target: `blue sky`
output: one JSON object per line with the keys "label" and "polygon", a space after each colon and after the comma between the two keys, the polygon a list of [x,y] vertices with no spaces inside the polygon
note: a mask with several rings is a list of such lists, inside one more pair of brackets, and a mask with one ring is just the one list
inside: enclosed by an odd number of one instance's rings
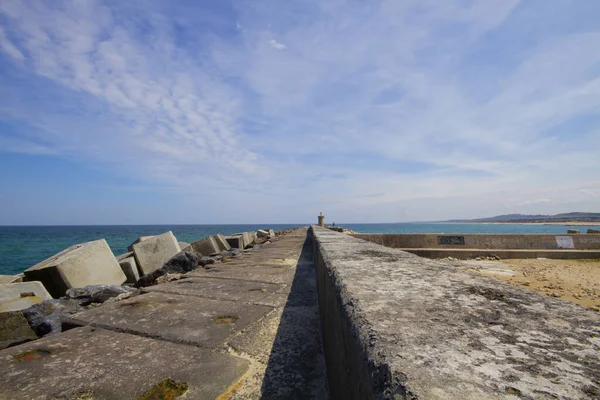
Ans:
{"label": "blue sky", "polygon": [[509,213],[550,213],[600,210],[600,2],[595,0],[381,1],[342,0],[188,1],[1,1],[0,8],[0,224],[107,224],[312,222],[321,210],[330,220],[353,222],[393,222],[478,217]]}

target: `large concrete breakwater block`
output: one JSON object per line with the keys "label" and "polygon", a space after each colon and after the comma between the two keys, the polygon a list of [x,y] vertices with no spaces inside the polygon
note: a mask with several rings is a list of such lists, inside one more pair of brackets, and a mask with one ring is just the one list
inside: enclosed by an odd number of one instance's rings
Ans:
{"label": "large concrete breakwater block", "polygon": [[141,275],[146,275],[160,268],[176,254],[181,251],[177,240],[171,231],[159,235],[150,237],[132,245],[133,250]]}
{"label": "large concrete breakwater block", "polygon": [[50,294],[56,298],[63,296],[68,289],[97,284],[105,284],[120,285],[125,282],[126,278],[105,239],[98,240],[72,246],[59,253],[24,271],[26,281],[41,281]]}
{"label": "large concrete breakwater block", "polygon": [[431,260],[354,238],[348,235],[313,226],[314,239],[313,246],[316,263],[320,311],[329,386],[331,397],[347,399],[378,398],[431,399],[597,399],[600,395],[600,314],[569,303],[455,267],[450,263]]}
{"label": "large concrete breakwater block", "polygon": [[225,238],[222,234],[218,234],[214,236],[214,237],[221,251],[227,251],[231,250],[231,247]]}
{"label": "large concrete breakwater block", "polygon": [[202,255],[207,256],[218,254],[222,251],[220,246],[214,236],[210,236],[191,243],[191,246],[194,251]]}
{"label": "large concrete breakwater block", "polygon": [[249,362],[239,357],[220,354],[195,347],[123,333],[88,327],[84,327],[0,351],[0,398],[7,400],[40,399],[114,399],[135,400],[183,398],[190,399],[214,399],[227,392],[230,386],[239,380],[248,368]]}
{"label": "large concrete breakwater block", "polygon": [[271,307],[195,297],[161,293],[148,293],[131,299],[75,314],[68,318],[67,323],[71,325],[92,325],[105,328],[137,333],[146,336],[211,348],[221,343],[231,335],[244,329],[256,320],[261,318],[270,311]]}
{"label": "large concrete breakwater block", "polygon": [[243,250],[245,247],[244,238],[243,240],[243,235],[239,234],[235,235],[225,236],[225,239],[231,247],[232,248],[237,248]]}
{"label": "large concrete breakwater block", "polygon": [[26,309],[33,305],[52,298],[41,282],[24,282],[20,283],[0,284],[0,312],[14,311]]}

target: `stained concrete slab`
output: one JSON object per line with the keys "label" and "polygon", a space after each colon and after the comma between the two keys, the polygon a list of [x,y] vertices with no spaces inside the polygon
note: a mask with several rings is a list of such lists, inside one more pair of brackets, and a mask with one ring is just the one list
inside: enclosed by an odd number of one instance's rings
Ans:
{"label": "stained concrete slab", "polygon": [[216,347],[234,333],[245,328],[271,311],[271,307],[219,300],[213,300],[190,296],[186,296],[155,292],[141,295],[132,299],[75,314],[68,319],[68,324],[79,325],[90,325],[148,336],[176,342],[191,344],[203,347],[212,348]]}
{"label": "stained concrete slab", "polygon": [[141,275],[146,275],[161,267],[175,255],[181,251],[178,243],[175,237],[171,231],[159,235],[151,237],[138,243],[133,244],[133,250],[135,254],[135,258]]}
{"label": "stained concrete slab", "polygon": [[154,387],[168,379],[187,385],[186,399],[214,399],[227,392],[247,370],[249,362],[238,357],[220,354],[192,346],[177,344],[130,334],[89,327],[84,327],[0,351],[0,398],[8,400],[37,399],[58,399],[131,400],[138,399]]}
{"label": "stained concrete slab", "polygon": [[168,283],[143,288],[143,292],[158,292],[201,297],[210,299],[219,300],[239,301],[249,303],[255,303],[267,297],[271,294],[283,288],[283,284],[275,284],[260,282],[254,282],[239,280],[207,278],[190,278]]}
{"label": "stained concrete slab", "polygon": [[0,312],[16,311],[26,309],[33,305],[52,298],[41,282],[16,282],[18,283],[0,284]]}
{"label": "stained concrete slab", "polygon": [[548,297],[455,267],[450,264],[422,258],[399,250],[384,247],[325,229],[313,226],[315,238],[314,248],[317,261],[317,279],[329,383],[332,397],[351,399],[398,395],[402,398],[437,399],[594,399],[600,395],[600,315],[573,304]]}
{"label": "stained concrete slab", "polygon": [[126,278],[108,245],[106,240],[102,239],[72,246],[59,253],[24,271],[26,281],[41,281],[51,295],[55,298],[63,296],[68,289],[97,284],[104,284],[119,285],[125,282]]}

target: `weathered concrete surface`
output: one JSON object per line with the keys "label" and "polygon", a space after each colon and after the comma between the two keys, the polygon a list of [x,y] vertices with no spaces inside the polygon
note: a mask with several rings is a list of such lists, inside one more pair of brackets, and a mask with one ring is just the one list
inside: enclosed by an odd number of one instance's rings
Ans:
{"label": "weathered concrete surface", "polygon": [[538,258],[561,259],[596,259],[600,258],[600,250],[538,250],[534,249],[516,250],[500,250],[496,249],[492,250],[478,249],[439,249],[420,248],[416,249],[408,248],[402,248],[401,250],[423,257],[432,258],[436,259],[450,257],[461,259],[472,259],[478,257],[487,257],[493,255],[500,257],[502,259],[533,259]]}
{"label": "weathered concrete surface", "polygon": [[129,332],[176,342],[191,344],[204,347],[213,347],[225,341],[231,334],[246,327],[256,320],[261,318],[272,309],[265,306],[223,301],[218,301],[196,297],[175,295],[166,293],[148,293],[134,298],[73,315],[69,318],[68,323],[74,325],[91,325],[125,332]]}
{"label": "weathered concrete surface", "polygon": [[4,312],[0,313],[0,350],[4,349],[4,348],[22,343],[32,340],[37,339],[37,336],[30,326],[27,319],[26,319],[21,311],[15,311],[11,312]]}
{"label": "weathered concrete surface", "polygon": [[227,251],[231,250],[231,247],[225,238],[222,234],[218,234],[214,236],[214,237],[221,251]]}
{"label": "weathered concrete surface", "polygon": [[189,278],[169,283],[148,287],[143,289],[144,292],[158,292],[194,296],[217,300],[238,301],[250,303],[255,303],[267,297],[271,294],[279,290],[283,289],[286,285],[237,280],[206,278]]}
{"label": "weathered concrete surface", "polygon": [[194,251],[201,254],[201,255],[208,256],[220,253],[221,251],[219,244],[213,236],[210,236],[191,243],[191,246]]}
{"label": "weathered concrete surface", "polygon": [[318,286],[330,391],[332,398],[357,399],[383,398],[418,399],[592,399],[600,396],[600,315],[569,303],[547,297],[438,262],[314,226]]}
{"label": "weathered concrete surface", "polygon": [[0,284],[7,284],[17,282],[22,282],[23,280],[24,275],[22,274],[18,274],[16,275],[0,275]]}
{"label": "weathered concrete surface", "polygon": [[126,277],[126,283],[134,283],[138,281],[140,277],[139,272],[135,258],[136,257],[129,257],[119,260],[119,264],[122,270]]}
{"label": "weathered concrete surface", "polygon": [[386,246],[387,247],[405,249],[417,249],[421,248],[432,249],[441,249],[445,248],[454,249],[536,249],[554,250],[559,249],[600,250],[600,237],[573,234],[557,235],[517,234],[503,234],[499,235],[487,234],[355,234],[351,236]]}
{"label": "weathered concrete surface", "polygon": [[167,378],[187,385],[186,399],[214,399],[228,391],[231,383],[237,381],[247,370],[249,363],[241,358],[228,355],[222,355],[192,346],[183,345],[90,327],[83,327],[4,350],[0,354],[0,399],[55,399],[136,400]]}
{"label": "weathered concrete surface", "polygon": [[52,298],[41,282],[23,282],[19,283],[0,284],[0,312],[16,311],[25,309],[44,300]]}
{"label": "weathered concrete surface", "polygon": [[151,238],[155,236],[141,236],[128,246],[127,248],[129,252],[133,252],[134,250],[134,245]]}
{"label": "weathered concrete surface", "polygon": [[181,251],[179,244],[171,231],[159,235],[150,237],[132,245],[138,267],[141,275],[146,275],[156,270],[161,267],[175,255]]}
{"label": "weathered concrete surface", "polygon": [[41,281],[52,296],[56,298],[63,296],[67,289],[95,284],[112,284],[119,285],[125,282],[126,278],[108,245],[103,239],[72,246],[32,267],[24,271],[26,281]]}

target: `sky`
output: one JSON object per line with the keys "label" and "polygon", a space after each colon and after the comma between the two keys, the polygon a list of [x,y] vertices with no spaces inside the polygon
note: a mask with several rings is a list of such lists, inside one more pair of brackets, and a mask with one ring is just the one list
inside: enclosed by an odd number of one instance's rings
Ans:
{"label": "sky", "polygon": [[600,2],[596,0],[367,0],[157,1],[153,0],[61,1],[1,0],[0,5],[0,225],[89,224],[313,223],[321,211],[329,222],[399,222],[473,218],[512,213],[550,214],[574,211],[600,212]]}

